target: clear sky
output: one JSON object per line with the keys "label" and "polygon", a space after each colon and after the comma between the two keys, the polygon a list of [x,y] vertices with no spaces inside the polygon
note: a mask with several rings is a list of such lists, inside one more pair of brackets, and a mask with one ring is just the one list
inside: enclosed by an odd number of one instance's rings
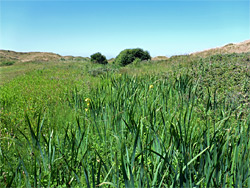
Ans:
{"label": "clear sky", "polygon": [[230,1],[222,0],[218,1],[212,0],[208,1],[202,0],[190,1],[186,0],[178,1],[160,0],[162,1],[124,0],[108,1],[104,0],[94,1],[81,0],[75,1],[64,0],[26,1],[0,0],[0,49],[19,51],[23,52],[32,51],[54,52],[63,55],[72,55],[89,56],[96,52],[101,52],[109,58],[117,56],[122,49],[139,47],[149,51],[152,56],[164,55],[168,56],[193,52],[224,45],[228,43],[235,43],[250,39],[250,0],[240,0]]}

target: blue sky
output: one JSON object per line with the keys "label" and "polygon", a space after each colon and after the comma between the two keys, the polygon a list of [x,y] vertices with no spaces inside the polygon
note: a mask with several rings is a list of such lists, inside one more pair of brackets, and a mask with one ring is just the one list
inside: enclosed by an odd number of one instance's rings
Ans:
{"label": "blue sky", "polygon": [[127,0],[107,1],[103,0],[99,1],[90,1],[84,0],[72,1],[66,0],[62,1],[58,0],[51,1],[47,0],[43,1],[14,1],[0,0],[0,49],[12,50],[24,52],[31,51],[35,51],[54,52],[63,55],[72,55],[89,56],[96,52],[101,52],[109,58],[117,56],[122,49],[139,47],[149,51],[152,56],[164,55],[168,56],[193,52],[224,45],[231,42],[235,43],[250,39],[250,1],[228,1],[224,0],[218,1],[213,0],[209,1],[200,0],[192,1],[185,0],[179,1],[173,1],[163,0],[159,1]]}

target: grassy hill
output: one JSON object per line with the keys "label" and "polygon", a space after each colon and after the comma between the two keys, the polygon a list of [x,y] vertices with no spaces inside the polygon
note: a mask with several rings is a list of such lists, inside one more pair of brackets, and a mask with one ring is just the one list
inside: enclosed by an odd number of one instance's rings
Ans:
{"label": "grassy hill", "polygon": [[54,53],[42,52],[18,52],[7,50],[0,50],[0,85],[1,85],[20,75],[23,75],[31,71],[45,67],[53,67],[58,65],[58,66],[71,63],[74,62],[85,62],[89,60],[89,58],[87,57],[73,56],[62,56]]}
{"label": "grassy hill", "polygon": [[7,50],[0,50],[0,62],[12,61],[17,62],[32,62],[37,61],[41,62],[56,61],[76,61],[85,60],[89,58],[86,58],[78,56],[77,57],[71,56],[62,56],[58,54],[46,52],[18,52]]}
{"label": "grassy hill", "polygon": [[60,61],[39,61],[21,62],[8,66],[0,66],[2,84],[0,88],[0,187],[38,186],[99,187],[222,187],[250,186],[250,123],[249,109],[250,105],[250,52],[209,55],[205,57],[188,55],[137,63],[122,67],[113,64],[103,65],[92,64],[88,59]]}

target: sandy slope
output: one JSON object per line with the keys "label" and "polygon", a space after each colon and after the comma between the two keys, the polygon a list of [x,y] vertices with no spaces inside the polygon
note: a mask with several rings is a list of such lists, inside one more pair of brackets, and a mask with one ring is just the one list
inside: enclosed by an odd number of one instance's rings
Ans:
{"label": "sandy slope", "polygon": [[206,56],[218,54],[233,53],[237,53],[250,52],[250,40],[248,40],[238,43],[231,43],[226,45],[222,47],[219,47],[206,50],[200,52],[196,52],[189,54],[192,56],[200,56],[204,57]]}
{"label": "sandy slope", "polygon": [[86,59],[82,57],[66,56],[62,56],[58,54],[46,52],[18,52],[7,50],[0,50],[0,60],[11,60],[21,62],[40,61],[54,61],[63,60],[67,60]]}

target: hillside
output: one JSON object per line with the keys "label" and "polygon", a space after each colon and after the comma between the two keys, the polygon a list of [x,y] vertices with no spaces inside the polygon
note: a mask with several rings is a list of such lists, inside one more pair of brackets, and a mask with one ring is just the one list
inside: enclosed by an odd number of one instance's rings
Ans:
{"label": "hillside", "polygon": [[224,46],[205,50],[204,51],[196,52],[189,54],[192,56],[197,56],[206,57],[212,55],[221,54],[238,53],[243,53],[250,52],[250,40],[248,40],[238,43],[230,43]]}
{"label": "hillside", "polygon": [[[17,52],[9,50],[0,50],[0,61],[11,61],[24,62],[41,61],[45,62],[52,61],[80,61],[89,59],[87,57],[75,56],[62,56],[58,54],[49,52]],[[224,46],[220,47],[213,48],[202,51],[196,52],[189,54],[192,57],[200,56],[201,57],[206,57],[211,55],[222,54],[239,53],[243,53],[250,52],[250,40],[248,40],[238,43],[230,43]],[[156,56],[158,57],[154,57],[151,59],[155,61],[162,60],[167,60],[168,58],[164,56]]]}
{"label": "hillside", "polygon": [[48,61],[71,60],[84,60],[87,58],[78,56],[77,57],[73,56],[62,56],[58,54],[47,52],[18,52],[7,50],[0,50],[0,61],[12,61],[23,62],[42,61]]}
{"label": "hillside", "polygon": [[[62,61],[60,60],[70,61],[74,60],[75,61],[85,60],[89,59],[87,57],[75,56],[61,56],[61,55],[50,52],[17,52],[9,50],[0,50],[0,61],[10,61],[25,62],[44,61],[42,62],[51,61]],[[152,58],[153,61],[166,60],[169,58],[165,56],[158,56]],[[114,61],[114,58],[111,58],[111,59],[107,61],[112,62]]]}

